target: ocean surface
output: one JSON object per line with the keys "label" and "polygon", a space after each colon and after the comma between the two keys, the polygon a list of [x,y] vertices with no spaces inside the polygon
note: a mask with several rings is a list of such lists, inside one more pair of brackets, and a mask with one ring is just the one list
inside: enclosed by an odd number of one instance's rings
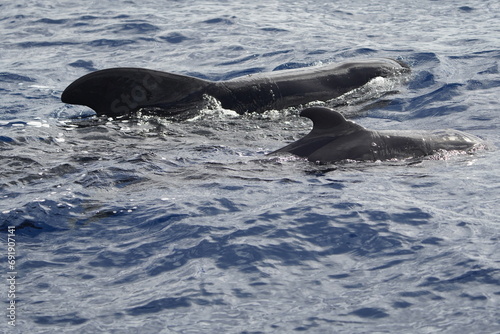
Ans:
{"label": "ocean surface", "polygon": [[[500,333],[500,131],[500,4],[497,0],[443,1],[386,0],[294,1],[64,1],[32,0],[0,3],[0,228],[2,274],[0,333]],[[381,79],[335,103],[337,109],[366,128],[395,130],[455,128],[483,138],[486,147],[470,154],[453,152],[418,160],[318,165],[293,157],[271,157],[266,154],[302,137],[311,130],[311,121],[297,117],[299,109],[276,110],[260,115],[241,116],[214,103],[192,119],[176,122],[152,116],[120,120],[97,120],[89,108],[61,103],[60,94],[75,79],[94,70],[120,66],[149,68],[213,80],[224,80],[248,74],[378,57],[391,57],[409,63],[413,73],[400,83]],[[15,240],[13,265],[8,263],[8,240]],[[16,272],[14,286],[8,281],[11,272]]]}

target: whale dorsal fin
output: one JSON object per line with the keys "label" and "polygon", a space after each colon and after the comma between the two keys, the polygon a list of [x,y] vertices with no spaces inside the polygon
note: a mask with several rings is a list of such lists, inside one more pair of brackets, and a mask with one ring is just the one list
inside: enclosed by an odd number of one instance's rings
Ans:
{"label": "whale dorsal fin", "polygon": [[330,133],[335,136],[343,135],[364,129],[363,127],[345,119],[343,115],[338,112],[326,107],[311,107],[303,110],[300,114],[300,116],[310,118],[313,122],[313,128],[308,136],[323,135]]}
{"label": "whale dorsal fin", "polygon": [[90,73],[78,79],[68,86],[63,93],[61,98],[63,102],[72,104],[85,105],[96,111],[97,115],[120,116],[136,111],[141,108],[160,108],[175,114],[175,108],[182,104],[197,103],[203,100],[203,95],[210,82],[193,77],[139,68],[111,68]]}
{"label": "whale dorsal fin", "polygon": [[269,154],[285,152],[291,153],[301,157],[308,157],[313,152],[338,138],[339,137],[360,131],[366,130],[363,127],[345,119],[341,114],[329,108],[323,107],[311,107],[303,110],[300,114],[300,116],[310,118],[313,122],[313,128],[309,134],[299,140]]}

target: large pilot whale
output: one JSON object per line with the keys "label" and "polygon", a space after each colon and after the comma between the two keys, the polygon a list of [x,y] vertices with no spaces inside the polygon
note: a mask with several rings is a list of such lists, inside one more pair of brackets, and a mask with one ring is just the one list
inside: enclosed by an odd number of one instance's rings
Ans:
{"label": "large pilot whale", "polygon": [[99,115],[122,116],[141,110],[169,116],[192,112],[201,106],[206,95],[216,98],[224,108],[233,110],[240,114],[248,112],[261,112],[271,109],[280,109],[305,104],[316,100],[325,101],[335,98],[364,85],[376,77],[388,77],[411,71],[408,66],[398,61],[390,59],[371,59],[335,64],[249,75],[226,81],[210,81],[188,76],[140,68],[112,68],[89,73],[70,84],[63,92],[61,99],[65,103],[89,106]]}
{"label": "large pilot whale", "polygon": [[300,115],[313,120],[313,128],[311,132],[301,139],[269,154],[288,153],[305,158],[312,162],[323,164],[350,160],[359,161],[372,161],[421,157],[434,154],[441,150],[454,150],[467,151],[482,144],[481,138],[456,130],[412,131],[414,130],[394,131],[385,130],[381,131],[369,130],[351,121],[346,120],[341,114],[331,109],[323,107],[311,107],[303,110]]}

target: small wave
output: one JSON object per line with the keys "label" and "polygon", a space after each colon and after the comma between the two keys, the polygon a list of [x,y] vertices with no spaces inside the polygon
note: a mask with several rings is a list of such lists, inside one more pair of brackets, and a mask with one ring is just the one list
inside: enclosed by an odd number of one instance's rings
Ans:
{"label": "small wave", "polygon": [[427,71],[421,71],[416,74],[408,84],[408,88],[411,89],[416,90],[425,88],[433,86],[436,83],[434,74],[431,73]]}
{"label": "small wave", "polygon": [[125,23],[115,27],[113,31],[116,33],[139,34],[148,34],[152,32],[155,32],[160,30],[160,28],[156,26],[149,23]]}
{"label": "small wave", "polygon": [[134,40],[128,39],[98,39],[86,43],[90,46],[93,47],[104,47],[102,46],[109,47],[118,47],[138,43]]}
{"label": "small wave", "polygon": [[356,58],[357,57],[369,55],[372,56],[379,52],[378,51],[370,48],[360,48],[353,50],[345,51],[340,54],[341,57],[348,59]]}
{"label": "small wave", "polygon": [[417,53],[409,54],[411,55],[405,57],[405,61],[413,68],[419,67],[420,66],[425,65],[425,67],[429,68],[433,67],[432,64],[437,64],[441,63],[436,53],[429,52],[425,53]]}
{"label": "small wave", "polygon": [[0,134],[0,142],[9,143],[15,142],[14,141],[14,139],[10,137],[5,136],[1,136]]}
{"label": "small wave", "polygon": [[14,73],[6,72],[0,72],[0,82],[11,82],[9,83],[18,82],[34,82],[37,80],[32,79],[32,78]]}
{"label": "small wave", "polygon": [[451,83],[447,84],[444,84],[440,87],[427,94],[421,95],[412,99],[407,107],[415,111],[411,113],[413,118],[420,118],[431,117],[456,113],[457,112],[463,112],[469,108],[465,105],[460,105],[448,106],[445,102],[454,100],[452,99],[461,94],[459,90],[465,84],[457,83]]}
{"label": "small wave", "polygon": [[500,87],[500,80],[468,80],[466,85],[466,89],[471,90],[480,90],[491,89]]}
{"label": "small wave", "polygon": [[72,67],[85,69],[89,71],[96,71],[97,69],[94,65],[93,61],[89,61],[81,60],[82,59],[78,60],[69,64],[68,65]]}
{"label": "small wave", "polygon": [[54,24],[63,24],[68,22],[68,20],[66,19],[54,19],[44,18],[34,22],[37,23]]}
{"label": "small wave", "polygon": [[[219,64],[219,66],[226,66],[230,65],[241,64],[249,61],[254,59],[258,57],[257,53],[252,55],[241,58],[236,59],[231,61],[224,62]],[[263,69],[259,69],[260,72]],[[247,69],[246,71],[248,71]],[[254,71],[253,73],[255,73]]]}
{"label": "small wave", "polygon": [[284,32],[288,32],[288,30],[279,28],[269,27],[265,27],[267,28],[261,28],[262,31],[268,32],[279,33]]}
{"label": "small wave", "polygon": [[460,9],[459,10],[466,13],[470,13],[474,11],[475,9],[473,7],[467,6],[462,6],[458,8]]}
{"label": "small wave", "polygon": [[166,42],[174,44],[178,44],[188,40],[190,40],[190,38],[180,33],[176,32],[172,32],[165,36],[160,36],[159,39],[166,41]]}
{"label": "small wave", "polygon": [[376,308],[360,308],[350,313],[350,314],[363,318],[373,319],[377,319],[384,318],[390,316],[390,314],[386,313],[384,309]]}
{"label": "small wave", "polygon": [[172,309],[176,309],[182,307],[187,307],[191,306],[191,302],[190,302],[189,298],[184,297],[176,298],[172,298],[169,297],[165,298],[161,298],[148,302],[143,305],[127,309],[127,314],[134,316],[140,316],[145,314],[156,313],[160,312],[164,310]]}
{"label": "small wave", "polygon": [[274,68],[273,71],[285,70],[292,69],[302,68],[307,67],[312,65],[306,63],[292,62],[288,62],[283,64],[282,64]]}
{"label": "small wave", "polygon": [[234,19],[234,17],[228,18],[223,17],[221,18],[215,18],[203,21],[203,23],[210,24],[218,24],[233,25],[234,23],[232,19]]}
{"label": "small wave", "polygon": [[55,47],[72,45],[76,45],[80,44],[75,42],[61,41],[52,42],[46,41],[39,41],[41,42],[35,41],[28,41],[30,42],[25,42],[17,43],[17,47],[29,49],[27,48],[47,47]]}

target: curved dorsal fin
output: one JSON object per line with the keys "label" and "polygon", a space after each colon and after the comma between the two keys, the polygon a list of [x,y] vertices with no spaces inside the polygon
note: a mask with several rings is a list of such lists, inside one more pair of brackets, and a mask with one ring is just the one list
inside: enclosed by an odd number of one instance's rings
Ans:
{"label": "curved dorsal fin", "polygon": [[330,143],[340,137],[360,131],[368,131],[362,127],[345,119],[341,114],[329,108],[323,107],[312,107],[302,110],[300,116],[310,118],[313,122],[313,128],[309,134],[299,140],[269,154],[285,152],[291,153],[303,157],[309,157],[312,153]]}
{"label": "curved dorsal fin", "polygon": [[65,89],[60,99],[65,103],[84,105],[88,106],[96,111],[97,115],[122,116],[146,107],[158,107],[167,111],[173,110],[180,105],[203,101],[203,95],[206,89],[211,83],[204,80],[192,77],[140,68],[111,68],[90,73],[76,80]]}
{"label": "curved dorsal fin", "polygon": [[300,116],[308,118],[312,120],[313,124],[313,128],[310,133],[311,135],[318,134],[323,134],[327,131],[330,132],[331,130],[334,134],[339,135],[358,130],[364,129],[363,127],[345,119],[343,115],[338,112],[326,107],[311,107],[303,110],[300,114]]}

